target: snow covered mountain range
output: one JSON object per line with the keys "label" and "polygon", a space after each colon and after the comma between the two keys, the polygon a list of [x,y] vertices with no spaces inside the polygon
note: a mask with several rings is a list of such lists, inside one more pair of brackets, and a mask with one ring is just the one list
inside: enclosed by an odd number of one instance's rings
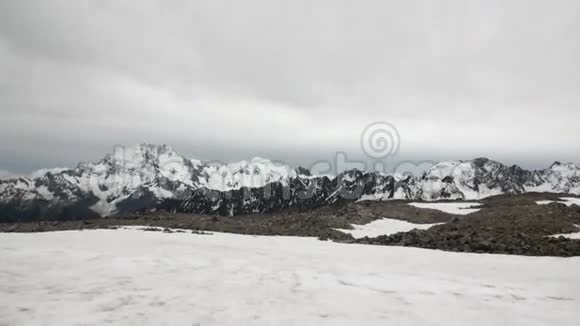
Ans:
{"label": "snow covered mountain range", "polygon": [[145,144],[130,148],[120,147],[97,163],[81,163],[76,168],[43,170],[34,173],[30,176],[0,180],[0,221],[48,219],[73,219],[134,213],[142,211],[162,209],[173,211],[230,215],[276,211],[287,208],[313,208],[342,201],[403,199],[416,200],[462,199],[471,200],[503,193],[520,193],[534,191],[580,194],[580,169],[572,163],[562,164],[557,162],[545,170],[530,171],[482,158],[466,161],[454,161],[435,164],[421,176],[403,176],[353,170],[343,172],[334,177],[311,175],[308,169],[291,167],[260,158],[230,164],[208,163],[183,157],[167,146]]}

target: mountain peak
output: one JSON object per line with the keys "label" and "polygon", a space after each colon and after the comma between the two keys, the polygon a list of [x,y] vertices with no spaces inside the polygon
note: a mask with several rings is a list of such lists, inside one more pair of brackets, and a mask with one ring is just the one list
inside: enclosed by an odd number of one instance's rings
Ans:
{"label": "mountain peak", "polygon": [[550,165],[550,169],[555,168],[553,167],[561,166],[562,164],[561,162],[557,161],[556,161]]}
{"label": "mountain peak", "polygon": [[269,164],[273,162],[269,159],[257,156],[255,158],[254,156],[251,160],[252,163],[264,163]]}
{"label": "mountain peak", "polygon": [[49,174],[57,174],[70,169],[66,168],[52,168],[50,169],[41,169],[31,173],[29,176],[32,179],[41,178]]}
{"label": "mountain peak", "polygon": [[182,158],[180,155],[173,151],[173,149],[167,145],[159,145],[145,143],[138,145],[129,147],[123,146],[115,146],[114,150],[112,155],[107,155],[103,161],[111,161],[116,164],[121,164],[128,168],[159,163],[160,161],[174,158],[178,159]]}
{"label": "mountain peak", "polygon": [[298,175],[304,176],[308,176],[308,177],[312,176],[311,171],[308,169],[301,166],[298,166],[295,170]]}
{"label": "mountain peak", "polygon": [[562,163],[558,161],[555,161],[549,168],[549,170],[569,170],[573,171],[576,170],[580,170],[580,168],[573,163],[572,162]]}
{"label": "mountain peak", "polygon": [[480,168],[486,165],[487,163],[492,162],[494,162],[489,159],[484,157],[480,157],[472,160],[472,162],[476,167],[480,167]]}

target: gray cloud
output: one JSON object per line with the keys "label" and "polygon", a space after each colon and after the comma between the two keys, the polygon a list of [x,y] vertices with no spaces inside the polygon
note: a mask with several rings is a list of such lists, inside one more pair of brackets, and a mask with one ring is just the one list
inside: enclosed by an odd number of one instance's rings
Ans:
{"label": "gray cloud", "polygon": [[28,1],[8,0],[0,2],[0,111],[2,118],[0,133],[0,168],[20,172],[43,166],[70,165],[79,160],[96,160],[118,143],[168,143],[187,155],[210,160],[233,160],[260,155],[304,165],[341,151],[360,157],[359,136],[366,125],[375,121],[390,121],[401,131],[401,159],[453,159],[487,156],[536,168],[556,159],[580,162],[580,109],[580,4],[576,1],[365,1],[194,1]]}
{"label": "gray cloud", "polygon": [[0,170],[0,179],[11,178],[15,176],[16,175],[6,170]]}

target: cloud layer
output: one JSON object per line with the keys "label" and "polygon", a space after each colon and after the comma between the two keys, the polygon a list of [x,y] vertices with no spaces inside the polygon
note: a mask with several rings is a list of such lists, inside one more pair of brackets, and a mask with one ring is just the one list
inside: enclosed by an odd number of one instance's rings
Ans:
{"label": "cloud layer", "polygon": [[0,104],[2,123],[0,130],[0,168],[20,172],[44,166],[69,165],[78,160],[98,159],[115,144],[165,143],[190,156],[210,160],[235,160],[257,155],[307,165],[340,150],[360,157],[359,138],[366,125],[378,121],[388,121],[397,127],[401,136],[401,159],[454,159],[486,156],[535,167],[556,159],[580,162],[580,36],[580,2],[563,0],[556,2],[528,0],[444,1],[273,1],[29,1],[9,0],[0,2]]}

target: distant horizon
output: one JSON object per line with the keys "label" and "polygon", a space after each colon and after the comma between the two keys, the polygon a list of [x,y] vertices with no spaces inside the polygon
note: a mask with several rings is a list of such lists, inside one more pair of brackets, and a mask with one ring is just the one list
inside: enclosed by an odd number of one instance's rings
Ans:
{"label": "distant horizon", "polygon": [[[198,160],[207,164],[232,164],[244,161],[251,162],[256,159],[264,159],[276,164],[285,165],[293,169],[301,167],[311,170],[314,164],[322,162],[336,160],[336,155],[343,155],[346,160],[345,166],[348,167],[351,159],[350,165],[356,165],[356,163],[363,163],[372,167],[373,164],[380,163],[386,164],[387,167],[392,167],[401,164],[415,164],[417,168],[424,171],[434,164],[449,162],[468,162],[477,159],[486,159],[501,163],[507,166],[517,165],[524,169],[532,171],[546,169],[557,163],[578,165],[578,163],[573,161],[552,160],[544,166],[534,168],[530,168],[516,162],[510,163],[492,157],[484,156],[480,156],[469,158],[441,160],[406,160],[402,159],[398,160],[396,156],[392,158],[388,158],[384,160],[378,160],[366,157],[356,156],[349,157],[347,152],[339,152],[335,153],[335,157],[322,158],[308,163],[289,163],[285,161],[261,155],[256,155],[238,160],[226,161],[201,159],[197,157],[184,154],[169,144],[158,144],[146,142],[142,142],[134,145],[116,145],[108,152],[104,153],[100,153],[100,158],[89,160],[80,159],[69,165],[51,166],[43,166],[30,170],[22,171],[18,173],[0,168],[0,179],[5,179],[17,177],[30,177],[35,173],[44,170],[57,170],[61,169],[65,170],[74,169],[80,164],[85,163],[94,164],[99,162],[109,155],[113,154],[115,148],[134,149],[143,146],[152,146],[157,147],[166,146],[183,157],[190,160]],[[352,167],[335,171],[339,173],[347,170],[356,169],[373,173],[374,169]],[[387,171],[387,173],[395,173],[395,171],[391,172]],[[335,173],[328,173],[334,175]]]}

